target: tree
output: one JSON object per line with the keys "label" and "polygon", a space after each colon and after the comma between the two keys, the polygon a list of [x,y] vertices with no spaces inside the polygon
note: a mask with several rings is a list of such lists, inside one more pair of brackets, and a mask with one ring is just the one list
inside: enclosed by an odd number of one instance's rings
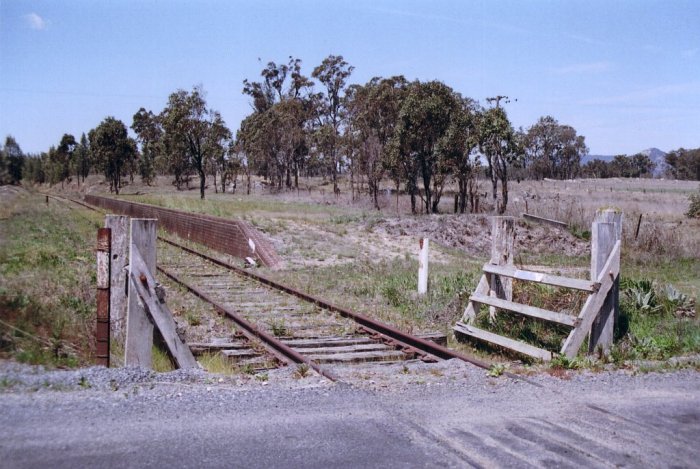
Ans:
{"label": "tree", "polygon": [[257,82],[244,81],[243,93],[250,95],[253,99],[253,113],[245,119],[237,133],[237,147],[245,153],[246,170],[250,192],[250,174],[255,171],[271,181],[278,190],[284,185],[288,188],[298,187],[298,177],[309,151],[308,132],[314,100],[309,92],[313,83],[301,73],[301,61],[290,56],[287,64],[268,63],[261,73],[263,81]]}
{"label": "tree", "polygon": [[77,144],[73,135],[68,134],[64,134],[57,148],[50,150],[49,155],[53,167],[52,176],[52,183],[61,182],[62,187],[65,180],[70,177],[70,170],[72,163],[73,154]]}
{"label": "tree", "polygon": [[177,172],[184,166],[188,166],[195,170],[199,176],[200,182],[200,198],[205,199],[206,175],[206,168],[211,164],[213,159],[218,152],[222,151],[231,135],[223,120],[218,112],[207,108],[207,104],[201,87],[195,87],[190,93],[180,90],[170,95],[168,104],[161,114],[160,119],[162,123],[166,147],[173,153],[169,155],[173,158],[174,168]]}
{"label": "tree", "polygon": [[669,176],[675,179],[690,180],[700,180],[700,148],[688,150],[681,148],[677,150],[669,152],[665,157],[666,164],[668,165],[667,172]]}
{"label": "tree", "polygon": [[531,176],[538,178],[545,178],[570,179],[576,177],[580,169],[581,158],[588,152],[584,136],[578,136],[574,128],[566,125],[560,125],[552,116],[540,117],[536,124],[529,128],[524,137],[525,153],[525,166]]}
{"label": "tree", "polygon": [[477,155],[473,154],[479,144],[479,123],[481,116],[481,110],[475,101],[469,98],[462,98],[445,136],[438,149],[449,166],[450,170],[458,184],[458,208],[460,213],[464,213],[468,199],[470,204],[470,211],[474,212],[476,208],[476,172],[481,164]]}
{"label": "tree", "polygon": [[129,163],[136,158],[136,142],[128,136],[126,127],[121,121],[110,116],[105,119],[95,128],[88,133],[89,144],[96,161],[110,184],[110,192],[114,191],[118,194],[121,187],[121,178],[126,175]]}
{"label": "tree", "polygon": [[353,85],[348,88],[348,94],[347,105],[349,120],[346,139],[357,152],[358,169],[366,178],[370,196],[376,209],[380,209],[378,199],[380,183],[387,167],[389,144],[394,135],[401,107],[405,96],[408,83],[403,76],[397,76],[385,79],[375,77],[364,85]]}
{"label": "tree", "polygon": [[461,98],[448,86],[438,81],[424,83],[416,82],[411,85],[400,111],[395,136],[401,159],[412,159],[416,161],[410,167],[417,168],[423,184],[423,193],[421,197],[424,203],[426,213],[437,213],[439,203],[450,168],[446,155],[450,154],[454,151],[449,144],[456,143],[456,139],[450,140],[447,136],[448,130],[459,112]]}
{"label": "tree", "polygon": [[131,127],[137,135],[137,141],[140,145],[140,149],[139,172],[144,183],[150,185],[155,177],[156,165],[156,161],[162,153],[162,138],[163,132],[158,117],[151,111],[147,111],[142,107],[134,114]]}
{"label": "tree", "polygon": [[[488,165],[488,171],[492,185],[492,196],[494,204],[494,210],[501,214],[505,213],[508,201],[508,168],[519,162],[521,155],[521,149],[515,133],[509,121],[505,110],[498,106],[485,110],[481,123],[479,148],[486,158]],[[501,197],[500,204],[497,198],[499,180],[501,184]]]}
{"label": "tree", "polygon": [[23,176],[23,169],[25,158],[20,146],[12,136],[8,135],[5,141],[4,146],[0,147],[0,184],[19,184]]}
{"label": "tree", "polygon": [[73,165],[73,173],[77,176],[79,184],[81,176],[84,182],[86,177],[89,175],[91,164],[91,159],[90,150],[86,134],[82,133],[80,141],[75,148],[72,161]]}
{"label": "tree", "polygon": [[322,63],[313,70],[312,77],[317,79],[325,88],[326,92],[317,96],[317,112],[318,128],[316,134],[318,146],[330,166],[330,170],[335,192],[338,193],[337,177],[341,164],[339,152],[341,129],[344,119],[344,99],[347,81],[354,68],[345,61],[342,56],[329,55]]}

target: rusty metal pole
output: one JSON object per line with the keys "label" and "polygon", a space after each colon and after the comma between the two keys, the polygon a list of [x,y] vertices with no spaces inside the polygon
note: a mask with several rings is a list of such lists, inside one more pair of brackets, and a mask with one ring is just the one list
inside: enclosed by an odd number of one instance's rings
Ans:
{"label": "rusty metal pole", "polygon": [[107,228],[99,228],[97,235],[97,294],[96,298],[97,308],[96,339],[96,364],[109,367],[110,363],[109,355],[110,349],[110,275],[111,253],[111,229]]}

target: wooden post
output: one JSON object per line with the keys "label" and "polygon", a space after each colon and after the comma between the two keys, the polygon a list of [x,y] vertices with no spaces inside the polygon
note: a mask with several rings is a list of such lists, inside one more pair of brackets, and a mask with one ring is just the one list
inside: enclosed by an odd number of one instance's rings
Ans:
{"label": "wooden post", "polygon": [[419,243],[420,247],[419,258],[418,287],[418,294],[423,295],[427,293],[428,289],[428,271],[429,249],[429,238],[421,238]]}
{"label": "wooden post", "polygon": [[109,352],[110,354],[110,260],[111,256],[110,243],[111,233],[109,228],[99,228],[97,234],[97,274],[96,278],[97,288],[96,300],[97,310],[96,333],[95,337],[96,341],[96,364],[109,367],[110,361]]}
{"label": "wooden post", "polygon": [[[133,283],[129,281],[128,294],[128,307],[126,321],[125,366],[139,366],[150,369],[152,364],[153,326],[146,312],[145,308]],[[135,263],[134,259],[136,251],[140,254],[151,275],[155,276],[156,264],[156,233],[157,219],[131,219],[130,230],[129,279]]]}
{"label": "wooden post", "polygon": [[[514,249],[515,239],[514,218],[503,216],[501,217],[492,217],[492,246],[490,263],[494,265],[514,265]],[[513,290],[511,278],[488,273],[490,292],[490,296],[512,301],[512,296]],[[491,320],[495,319],[496,307],[489,306],[489,312]]]}
{"label": "wooden post", "polygon": [[127,309],[127,270],[129,250],[129,217],[121,215],[105,215],[105,227],[111,229],[111,260],[110,283],[111,288],[110,305],[111,320],[110,327],[113,341],[120,346],[124,346]]}
{"label": "wooden post", "polygon": [[[591,237],[591,278],[594,279],[598,277],[610,254],[616,242],[621,241],[622,227],[622,214],[619,210],[606,209],[597,211],[595,220],[592,226]],[[591,327],[589,338],[589,353],[594,353],[599,347],[606,355],[612,346],[614,335],[614,325],[619,317],[619,274],[614,279],[613,287],[606,297],[602,307]]]}

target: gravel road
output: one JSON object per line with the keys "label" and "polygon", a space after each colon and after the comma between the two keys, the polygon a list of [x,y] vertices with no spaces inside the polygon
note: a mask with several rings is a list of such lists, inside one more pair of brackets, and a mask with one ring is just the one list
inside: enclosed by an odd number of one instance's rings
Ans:
{"label": "gravel road", "polygon": [[[0,467],[12,467],[366,467],[697,467],[700,450],[697,444],[700,431],[700,373],[689,369],[666,373],[631,374],[626,372],[572,373],[562,379],[544,374],[530,377],[527,382],[506,377],[489,378],[485,371],[463,363],[446,362],[438,368],[422,368],[422,363],[358,376],[352,384],[332,383],[316,375],[292,380],[292,370],[274,371],[263,377],[226,377],[195,371],[158,374],[134,368],[51,371],[0,361]],[[392,381],[380,376],[400,376]]]}

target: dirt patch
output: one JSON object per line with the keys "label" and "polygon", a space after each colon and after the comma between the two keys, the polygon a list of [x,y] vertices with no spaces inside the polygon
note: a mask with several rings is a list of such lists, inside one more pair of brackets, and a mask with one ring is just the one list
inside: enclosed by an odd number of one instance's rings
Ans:
{"label": "dirt patch", "polygon": [[[470,255],[481,258],[489,256],[491,245],[491,223],[488,216],[482,215],[444,215],[383,220],[375,226],[375,231],[383,231],[389,236],[398,236],[427,237],[441,245],[458,249]],[[519,220],[516,224],[516,252],[539,254],[559,254],[567,256],[582,256],[589,252],[589,243],[574,236],[566,230],[546,225],[529,224]]]}

